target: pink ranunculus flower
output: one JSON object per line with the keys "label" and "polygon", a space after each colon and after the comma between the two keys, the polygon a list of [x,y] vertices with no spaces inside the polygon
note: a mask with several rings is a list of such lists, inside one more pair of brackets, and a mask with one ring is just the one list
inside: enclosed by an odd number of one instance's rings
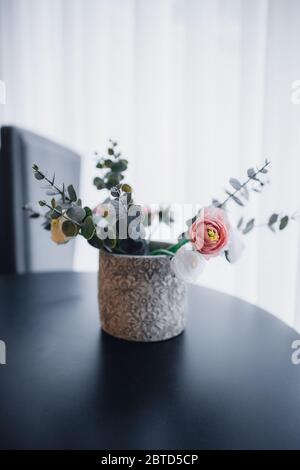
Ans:
{"label": "pink ranunculus flower", "polygon": [[222,209],[211,206],[201,210],[195,222],[190,226],[189,233],[190,239],[195,249],[207,258],[213,257],[219,255],[226,247],[228,245],[230,233],[230,226],[228,221],[226,212]]}

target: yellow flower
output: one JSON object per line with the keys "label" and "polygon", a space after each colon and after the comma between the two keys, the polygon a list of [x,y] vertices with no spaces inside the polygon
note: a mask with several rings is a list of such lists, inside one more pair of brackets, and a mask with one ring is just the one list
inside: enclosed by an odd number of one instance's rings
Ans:
{"label": "yellow flower", "polygon": [[65,235],[64,234],[62,230],[62,225],[63,223],[66,219],[62,216],[61,216],[56,219],[52,219],[51,224],[51,237],[52,241],[58,244],[64,244],[66,243],[74,237],[69,237]]}
{"label": "yellow flower", "polygon": [[219,236],[216,230],[212,228],[208,228],[207,231],[208,237],[211,238],[209,239],[213,241],[217,241],[219,240]]}

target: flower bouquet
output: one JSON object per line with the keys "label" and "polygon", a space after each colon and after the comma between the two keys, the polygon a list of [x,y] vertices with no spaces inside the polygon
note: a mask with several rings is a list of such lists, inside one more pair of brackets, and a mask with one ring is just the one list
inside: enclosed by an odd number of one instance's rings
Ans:
{"label": "flower bouquet", "polygon": [[[229,180],[232,190],[226,190],[226,197],[223,202],[214,199],[211,205],[200,209],[191,220],[186,221],[186,228],[175,244],[151,241],[149,233],[154,224],[161,223],[173,224],[174,214],[169,206],[163,206],[153,209],[136,204],[133,200],[133,191],[131,185],[124,181],[128,163],[119,150],[117,142],[110,141],[106,156],[99,158],[98,153],[96,166],[100,173],[94,180],[94,184],[104,195],[100,204],[93,208],[84,205],[72,185],[57,185],[55,177],[50,178],[34,163],[33,172],[36,179],[46,184],[45,189],[51,200],[40,200],[39,205],[47,210],[41,213],[28,204],[24,207],[32,218],[43,217],[43,228],[50,231],[52,240],[58,244],[64,244],[79,236],[84,237],[89,244],[100,251],[99,264],[99,300],[101,324],[105,332],[120,338],[136,341],[157,341],[171,338],[179,334],[184,330],[186,321],[186,282],[196,282],[208,261],[217,256],[222,256],[232,264],[238,260],[245,246],[242,238],[256,226],[253,218],[245,222],[242,216],[236,227],[230,222],[228,212],[228,203],[232,201],[242,207],[249,198],[250,191],[260,192],[268,182],[267,176],[269,163],[267,159],[261,167],[248,169],[247,177],[243,183],[233,177]],[[290,216],[273,213],[266,224],[272,231],[286,228]]]}

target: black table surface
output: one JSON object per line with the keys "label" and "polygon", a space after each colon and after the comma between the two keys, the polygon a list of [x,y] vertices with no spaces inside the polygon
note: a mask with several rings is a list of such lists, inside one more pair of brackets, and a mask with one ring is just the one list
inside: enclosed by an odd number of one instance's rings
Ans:
{"label": "black table surface", "polygon": [[49,273],[0,278],[0,339],[6,342],[8,364],[0,366],[0,449],[243,449],[300,448],[300,367],[291,363],[291,342],[299,337],[297,333],[263,310],[236,298],[198,286],[189,286],[188,327],[182,335],[166,342],[147,344],[126,342],[109,336],[100,330],[97,302],[97,274]]}

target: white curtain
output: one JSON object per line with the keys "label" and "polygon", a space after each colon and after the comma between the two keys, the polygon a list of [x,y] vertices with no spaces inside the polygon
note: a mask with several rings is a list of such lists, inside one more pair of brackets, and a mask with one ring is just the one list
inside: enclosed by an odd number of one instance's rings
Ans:
{"label": "white curtain", "polygon": [[[209,203],[213,196],[220,196],[230,176],[243,177],[248,167],[260,163],[267,157],[272,160],[271,176],[272,184],[262,194],[253,196],[250,204],[244,211],[248,217],[255,216],[258,223],[264,223],[271,211],[292,213],[300,208],[299,187],[300,161],[300,107],[291,100],[293,82],[300,79],[300,0],[0,0],[0,79],[6,83],[6,104],[0,107],[1,123],[13,123],[33,130],[74,148],[84,155],[81,194],[90,206],[97,202],[99,195],[90,182],[95,174],[93,150],[104,151],[108,137],[117,139],[130,162],[128,179],[135,188],[135,199],[145,202]],[[300,328],[300,273],[299,226],[293,221],[287,229],[275,235],[265,228],[258,228],[246,237],[247,249],[239,265],[232,266],[220,259],[210,261],[201,284],[231,293],[258,304],[291,325]],[[82,241],[77,241],[76,269],[88,270],[97,268],[97,252]],[[231,217],[239,217],[234,208]]]}

